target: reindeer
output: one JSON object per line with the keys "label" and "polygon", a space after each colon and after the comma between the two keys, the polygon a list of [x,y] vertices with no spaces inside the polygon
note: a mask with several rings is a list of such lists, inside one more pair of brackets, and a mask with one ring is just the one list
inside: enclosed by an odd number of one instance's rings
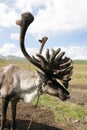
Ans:
{"label": "reindeer", "polygon": [[[21,98],[24,102],[28,103],[32,101],[38,94],[40,95],[46,93],[50,95],[52,95],[59,98],[63,101],[69,98],[70,96],[70,94],[68,90],[68,84],[71,79],[70,76],[71,78],[73,68],[73,64],[71,59],[67,57],[63,57],[65,53],[63,52],[59,52],[62,50],[59,48],[55,51],[53,48],[51,54],[49,49],[46,50],[46,56],[44,56],[41,54],[44,45],[47,40],[47,37],[43,37],[42,40],[38,40],[41,42],[41,47],[39,53],[34,56],[30,56],[26,50],[24,44],[25,36],[28,26],[33,22],[34,18],[32,14],[28,12],[27,12],[23,14],[22,13],[21,19],[16,22],[20,27],[20,47],[22,52],[29,62],[30,62],[38,68],[41,69],[32,72],[21,68],[14,64],[11,64],[1,68],[0,71],[0,96],[2,100],[2,111],[1,130],[3,130],[4,129],[6,120],[6,114],[9,102],[11,102],[12,120],[12,130],[15,130],[16,128],[15,123],[16,113],[16,109],[17,103]],[[61,80],[62,84],[61,85],[58,81],[58,79]]]}

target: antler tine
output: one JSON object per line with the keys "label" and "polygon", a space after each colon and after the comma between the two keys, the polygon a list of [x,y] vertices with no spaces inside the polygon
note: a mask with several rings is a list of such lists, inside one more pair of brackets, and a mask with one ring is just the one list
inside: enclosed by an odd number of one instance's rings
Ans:
{"label": "antler tine", "polygon": [[50,61],[50,57],[49,50],[48,48],[46,51],[46,58],[48,62]]}
{"label": "antler tine", "polygon": [[[64,57],[66,58],[62,59],[63,64],[61,64],[59,65],[63,67],[59,67],[59,70],[56,70],[54,74],[54,77],[61,80],[65,87],[68,88],[68,83],[71,79],[71,76],[73,72],[73,64],[72,60],[69,59],[71,58]],[[66,63],[65,61],[66,59]]]}
{"label": "antler tine", "polygon": [[33,55],[33,59],[40,64],[41,64],[42,68],[42,71],[45,66],[45,64],[47,64],[46,60],[45,59],[41,54],[44,46],[46,42],[48,39],[49,38],[45,36],[44,38],[43,36],[41,41],[39,38],[39,41],[41,44],[39,51],[40,52],[35,55],[40,58],[38,59],[36,59]]}
{"label": "antler tine", "polygon": [[[60,51],[62,49],[59,48],[55,51],[54,49],[50,50],[52,51],[52,55],[50,54],[49,53],[49,49],[46,50],[46,56],[47,62],[50,62],[50,66],[54,60],[56,56]],[[43,61],[46,61],[44,57],[39,55],[40,58],[43,59],[45,60]],[[43,58],[41,58],[41,57],[42,57]]]}
{"label": "antler tine", "polygon": [[61,52],[57,57],[56,59],[59,60],[65,55],[65,52]]}
{"label": "antler tine", "polygon": [[61,79],[63,79],[61,78],[67,74],[70,74],[73,68],[72,60],[68,65],[68,61],[65,66],[61,67],[57,66],[59,67],[55,70],[54,71],[53,75],[54,73],[54,77]]}
{"label": "antler tine", "polygon": [[52,51],[52,54],[50,58],[50,61],[52,64],[55,58],[61,50],[59,47],[56,51],[54,49],[50,50]]}
{"label": "antler tine", "polygon": [[39,51],[39,54],[42,54],[42,51],[45,44],[48,39],[48,37],[44,36],[46,37],[41,38],[43,39],[38,41],[41,43],[41,46]]}
{"label": "antler tine", "polygon": [[67,72],[65,76],[62,77],[62,82],[66,88],[68,88],[68,84],[71,79],[71,76],[73,72],[71,68],[71,71]]}
{"label": "antler tine", "polygon": [[69,67],[67,66],[71,65],[72,60],[70,59],[67,61],[66,61],[58,66],[60,66],[60,68]]}
{"label": "antler tine", "polygon": [[44,64],[44,66],[47,62],[45,58],[45,57],[40,54],[36,54],[36,56],[40,58],[41,62],[45,63]]}

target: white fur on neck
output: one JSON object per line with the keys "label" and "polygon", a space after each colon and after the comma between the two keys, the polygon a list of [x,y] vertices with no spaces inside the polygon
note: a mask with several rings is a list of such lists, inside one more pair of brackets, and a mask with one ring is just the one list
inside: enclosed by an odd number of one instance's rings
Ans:
{"label": "white fur on neck", "polygon": [[[13,88],[16,93],[18,93],[19,97],[23,99],[25,103],[28,103],[32,101],[38,94],[39,89],[42,84],[42,82],[40,78],[39,76],[38,78],[38,74],[36,71],[34,74],[31,72],[27,75],[26,71],[22,71],[24,72],[20,74],[20,78],[17,74],[17,73],[14,74],[13,79],[14,79],[13,82]],[[33,80],[32,78],[33,76]]]}
{"label": "white fur on neck", "polygon": [[32,101],[38,94],[38,90],[36,90],[31,93],[23,93],[19,96],[25,101],[23,102],[28,103]]}

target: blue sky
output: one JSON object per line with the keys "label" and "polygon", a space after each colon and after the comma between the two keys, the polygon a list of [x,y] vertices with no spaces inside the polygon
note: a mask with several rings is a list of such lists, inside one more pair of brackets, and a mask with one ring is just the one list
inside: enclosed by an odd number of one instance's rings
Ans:
{"label": "blue sky", "polygon": [[78,59],[87,60],[87,0],[0,0],[0,55],[4,55],[6,56],[8,55],[23,56],[20,50],[19,43],[19,33],[20,29],[15,23],[17,19],[20,19],[22,13],[29,11],[30,12],[34,15],[35,19],[34,21],[29,28],[27,32],[26,39],[26,47],[29,53],[33,55],[38,51],[40,44],[38,43],[38,39],[40,39],[44,36],[48,36],[48,40],[45,46],[45,50],[47,48],[52,48],[56,49],[59,47],[64,51],[66,52],[66,56],[70,57],[73,59]]}

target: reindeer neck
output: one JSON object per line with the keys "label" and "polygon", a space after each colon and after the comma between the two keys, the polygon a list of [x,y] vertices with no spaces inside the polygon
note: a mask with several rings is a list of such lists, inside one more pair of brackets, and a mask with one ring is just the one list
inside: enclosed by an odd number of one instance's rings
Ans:
{"label": "reindeer neck", "polygon": [[[21,97],[24,101],[24,102],[28,103],[34,99],[38,94],[42,94],[43,92],[42,88],[43,84],[44,83],[42,79],[44,78],[41,78],[45,76],[43,74],[36,71],[35,72],[21,71],[19,72],[17,72],[14,78],[15,81],[15,77],[20,80],[20,84],[19,87],[16,87],[16,91],[19,93],[20,99]],[[19,84],[19,81],[18,82]]]}

